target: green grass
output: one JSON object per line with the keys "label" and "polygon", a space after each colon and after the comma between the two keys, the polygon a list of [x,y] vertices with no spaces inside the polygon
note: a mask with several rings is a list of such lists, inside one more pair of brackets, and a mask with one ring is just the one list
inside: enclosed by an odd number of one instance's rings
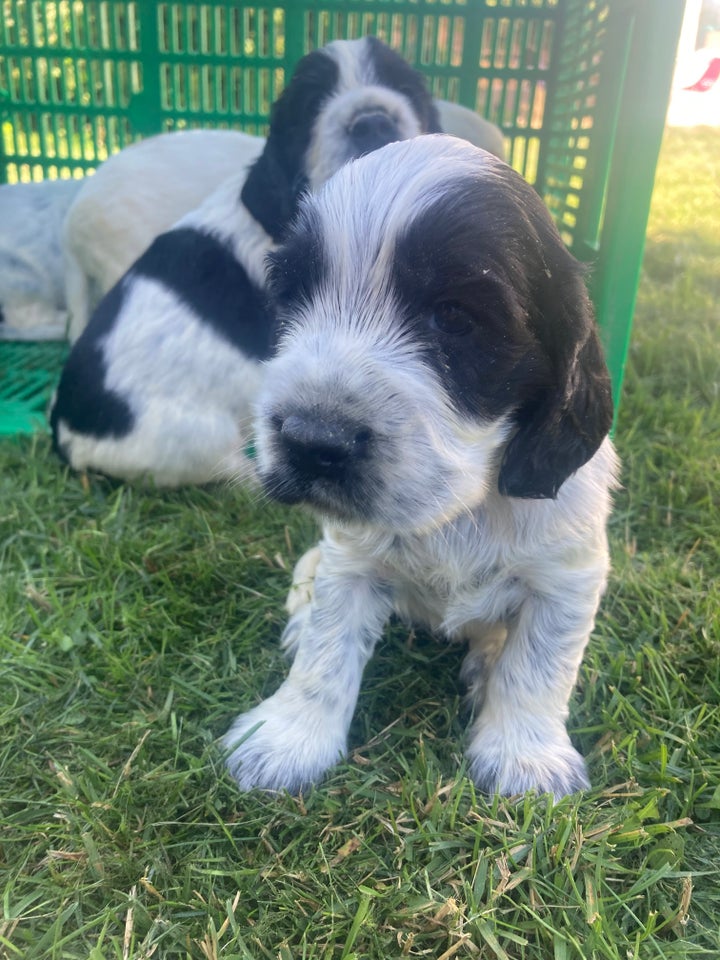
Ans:
{"label": "green grass", "polygon": [[660,167],[617,440],[625,474],[610,532],[615,571],[585,660],[571,713],[572,734],[588,757],[594,790],[554,806],[545,798],[483,799],[463,775],[458,650],[394,628],[368,670],[352,731],[352,755],[321,785],[302,798],[239,795],[224,772],[215,742],[234,715],[273,690],[286,669],[278,647],[289,568],[314,537],[313,523],[301,514],[253,503],[240,492],[222,489],[159,493],[68,474],[52,458],[46,438],[0,445],[1,857],[0,957],[28,960],[140,958],[481,958],[505,960],[645,960],[720,956],[720,531],[719,264],[716,214],[720,184],[720,132],[675,131],[667,135]]}

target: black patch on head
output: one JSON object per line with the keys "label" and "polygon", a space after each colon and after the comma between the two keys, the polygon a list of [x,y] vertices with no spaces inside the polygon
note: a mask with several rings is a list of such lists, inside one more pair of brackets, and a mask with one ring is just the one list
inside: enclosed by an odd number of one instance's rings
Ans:
{"label": "black patch on head", "polygon": [[299,61],[289,83],[272,107],[268,137],[264,150],[252,166],[241,192],[242,201],[252,215],[275,241],[279,241],[296,210],[298,199],[307,186],[307,179],[304,165],[314,123],[324,102],[335,90],[339,76],[338,64],[325,52],[320,50],[309,53]]}
{"label": "black patch on head", "polygon": [[397,243],[394,267],[395,285],[406,315],[406,323],[424,349],[427,363],[433,368],[458,409],[469,416],[493,419],[514,409],[535,393],[548,374],[547,361],[527,323],[527,302],[529,298],[524,266],[502,235],[509,214],[503,197],[488,197],[480,207],[475,183],[468,188],[463,185],[449,191],[413,221]]}
{"label": "black patch on head", "polygon": [[62,459],[67,460],[58,437],[58,422],[61,418],[75,432],[100,438],[105,437],[119,438],[128,434],[133,427],[134,417],[128,404],[121,396],[105,387],[105,365],[100,343],[112,328],[123,305],[125,280],[123,277],[102,299],[85,330],[74,345],[62,372],[50,418],[54,449]]}
{"label": "black patch on head", "polygon": [[217,333],[249,357],[262,360],[270,356],[271,328],[262,291],[254,285],[228,245],[219,237],[191,227],[175,228],[157,237],[129,272],[158,282],[171,291]]}
{"label": "black patch on head", "polygon": [[366,41],[370,51],[373,69],[380,84],[397,91],[409,100],[420,122],[423,132],[427,133],[442,132],[438,111],[427,88],[423,75],[409,65],[401,56],[380,40],[374,37],[367,37]]}
{"label": "black patch on head", "polygon": [[609,378],[583,277],[583,267],[568,253],[542,201],[525,181],[503,164],[492,162],[489,176],[461,180],[410,225],[396,247],[395,280],[408,323],[425,348],[427,358],[458,407],[471,415],[491,418],[513,410],[516,429],[505,450],[499,477],[500,492],[513,497],[554,498],[563,482],[594,455],[610,428],[613,412]]}

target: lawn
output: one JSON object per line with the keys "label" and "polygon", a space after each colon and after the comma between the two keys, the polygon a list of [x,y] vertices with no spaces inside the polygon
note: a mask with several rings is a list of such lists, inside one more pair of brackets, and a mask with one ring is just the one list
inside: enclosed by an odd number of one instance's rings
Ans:
{"label": "lawn", "polygon": [[398,627],[389,631],[367,673],[353,727],[351,755],[327,780],[302,798],[239,794],[226,774],[215,742],[233,716],[276,688],[286,668],[278,644],[290,568],[316,533],[311,519],[224,488],[161,493],[66,473],[53,458],[46,437],[0,444],[1,855],[0,957],[26,960],[180,958],[431,958],[544,960],[691,958],[720,956],[720,323],[720,131],[669,131],[661,159],[617,439],[625,470],[610,531],[614,570],[571,707],[571,734],[588,757],[593,790],[555,805],[546,798],[487,799],[463,776],[460,651]]}

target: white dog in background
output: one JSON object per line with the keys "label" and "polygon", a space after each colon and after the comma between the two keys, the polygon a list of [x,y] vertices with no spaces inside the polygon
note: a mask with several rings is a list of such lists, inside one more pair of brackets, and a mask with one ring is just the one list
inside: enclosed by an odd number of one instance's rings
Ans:
{"label": "white dog in background", "polygon": [[337,41],[304,57],[272,111],[269,136],[256,162],[215,191],[200,207],[156,239],[102,301],[74,347],[61,377],[50,417],[56,450],[76,469],[93,469],[122,478],[149,477],[158,485],[204,482],[228,476],[251,476],[254,466],[245,451],[251,436],[251,415],[264,364],[271,352],[271,324],[264,305],[265,254],[281,239],[303,192],[316,189],[344,163],[393,141],[439,130],[438,114],[421,75],[388,47],[372,37],[354,41]]}
{"label": "white dog in background", "polygon": [[[192,130],[161,134],[128,147],[106,160],[91,177],[87,177],[68,212],[63,231],[63,241],[66,260],[66,299],[70,317],[69,338],[73,343],[85,327],[91,314],[102,298],[128,270],[154,239],[199,205],[223,182],[248,165],[263,150],[264,139],[233,131]],[[434,100],[442,131],[465,139],[503,158],[504,142],[499,128],[467,108],[442,100]],[[323,178],[320,156],[311,159],[311,164]],[[321,135],[316,139],[321,149],[326,139]],[[334,169],[334,162],[329,155],[327,164]]]}
{"label": "white dog in background", "polygon": [[64,269],[62,251],[62,225],[68,209],[82,185],[78,179],[0,185],[0,339],[63,339],[66,326]]}
{"label": "white dog in background", "polygon": [[318,780],[344,755],[363,670],[392,613],[447,636],[475,641],[463,670],[474,712],[466,750],[471,777],[483,791],[514,794],[531,789],[560,796],[588,786],[586,767],[565,730],[569,700],[609,570],[606,527],[617,464],[608,433],[612,418],[610,383],[581,267],[567,251],[542,201],[522,178],[494,157],[454,138],[434,136],[393,144],[343,167],[316,195],[307,195],[287,241],[271,257],[270,287],[281,324],[277,355],[267,364],[257,423],[258,474],[270,497],[309,506],[324,521],[313,587],[289,619],[282,643],[295,655],[288,677],[275,694],[237,718],[224,739],[230,771],[241,787],[297,791]]}

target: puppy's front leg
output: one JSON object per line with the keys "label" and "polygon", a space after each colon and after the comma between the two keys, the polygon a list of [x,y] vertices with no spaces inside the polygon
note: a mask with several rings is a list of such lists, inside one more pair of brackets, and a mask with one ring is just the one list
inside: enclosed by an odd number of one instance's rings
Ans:
{"label": "puppy's front leg", "polygon": [[594,618],[605,578],[604,571],[595,569],[580,577],[577,572],[550,592],[533,591],[509,625],[508,636],[501,654],[488,676],[481,701],[476,703],[478,715],[471,729],[467,753],[472,778],[484,792],[511,795],[531,790],[550,793],[558,798],[589,786],[584,760],[571,743],[565,726],[569,701],[584,649],[594,624]]}
{"label": "puppy's front leg", "polygon": [[289,675],[277,692],[249,712],[239,715],[222,741],[229,751],[227,766],[241,788],[298,791],[316,781],[346,753],[348,730],[355,707],[363,670],[391,611],[390,591],[367,567],[360,567],[338,546],[323,539],[320,545],[321,557],[315,573],[314,594],[309,604],[300,606],[288,622],[282,641],[295,655]]}

